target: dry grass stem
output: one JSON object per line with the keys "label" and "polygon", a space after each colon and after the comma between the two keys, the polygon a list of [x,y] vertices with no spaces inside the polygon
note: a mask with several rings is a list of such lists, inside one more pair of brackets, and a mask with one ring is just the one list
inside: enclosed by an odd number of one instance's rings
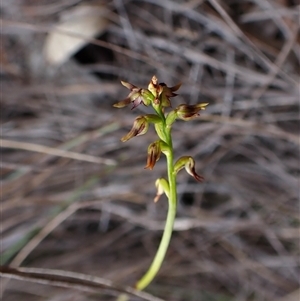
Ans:
{"label": "dry grass stem", "polygon": [[[1,255],[2,299],[11,301],[23,299],[27,301],[52,300],[116,300],[122,292],[128,293],[128,301],[139,300],[197,301],[201,300],[278,301],[295,301],[299,294],[300,276],[299,249],[300,227],[299,211],[300,148],[299,129],[299,71],[300,65],[299,6],[296,0],[272,0],[228,1],[222,0],[161,1],[153,0],[127,1],[96,1],[105,7],[99,18],[107,17],[109,22],[103,33],[95,37],[54,29],[56,25],[79,5],[90,5],[90,1],[69,0],[59,1],[2,1],[1,8],[2,39],[0,60],[1,70],[1,138]],[[166,176],[165,163],[162,158],[152,171],[145,170],[147,145],[156,137],[150,127],[148,135],[121,144],[120,139],[130,130],[134,116],[148,114],[147,106],[139,106],[134,112],[114,109],[111,105],[125,98],[127,91],[119,84],[121,80],[145,87],[153,74],[170,86],[183,82],[172,108],[184,103],[208,102],[209,106],[192,122],[177,122],[173,128],[175,156],[194,156],[197,170],[206,180],[200,184],[192,182],[183,172],[178,175],[178,212],[170,248],[158,277],[146,290],[152,295],[136,292],[130,288],[146,270],[160,240],[166,213],[166,198],[154,204],[155,190],[154,183],[157,178]],[[43,56],[47,34],[56,31],[63,35],[82,40],[87,45],[74,55],[69,54],[64,64],[51,66]]]}

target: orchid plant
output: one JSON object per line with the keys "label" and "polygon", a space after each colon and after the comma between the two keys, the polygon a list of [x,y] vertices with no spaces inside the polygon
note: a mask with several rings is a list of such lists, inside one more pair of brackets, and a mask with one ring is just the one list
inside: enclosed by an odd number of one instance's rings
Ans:
{"label": "orchid plant", "polygon": [[162,153],[166,156],[167,162],[167,169],[168,179],[162,178],[158,178],[155,183],[157,189],[157,193],[153,202],[157,202],[162,194],[166,195],[168,199],[168,213],[162,238],[156,254],[150,267],[143,277],[136,283],[136,288],[141,291],[150,284],[160,269],[170,242],[171,237],[176,214],[177,202],[176,176],[179,171],[184,168],[193,177],[198,181],[202,182],[204,178],[195,172],[195,160],[190,156],[186,156],[180,157],[174,164],[174,152],[171,131],[173,123],[178,119],[188,121],[200,115],[199,111],[204,110],[208,103],[201,103],[194,105],[182,104],[166,113],[165,109],[171,107],[171,97],[178,96],[174,92],[180,88],[181,84],[177,84],[176,86],[170,87],[163,83],[158,83],[156,76],[153,76],[148,86],[148,89],[144,89],[133,85],[133,84],[122,81],[121,84],[130,90],[129,95],[123,100],[113,105],[117,108],[122,108],[132,103],[132,110],[141,104],[152,107],[155,113],[138,116],[135,120],[132,128],[128,134],[120,139],[124,142],[134,137],[145,134],[148,130],[150,124],[153,124],[159,139],[149,145],[146,168],[152,170]]}

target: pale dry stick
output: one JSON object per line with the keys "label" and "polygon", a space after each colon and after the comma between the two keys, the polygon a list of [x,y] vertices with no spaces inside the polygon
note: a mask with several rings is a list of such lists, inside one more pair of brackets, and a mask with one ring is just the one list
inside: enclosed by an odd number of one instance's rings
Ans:
{"label": "pale dry stick", "polygon": [[131,49],[132,49],[135,51],[137,51],[139,47],[138,47],[136,38],[135,37],[132,26],[128,17],[128,15],[124,6],[124,4],[122,0],[115,0],[113,1],[117,10],[119,14],[118,14],[121,24],[123,30],[126,38]]}
{"label": "pale dry stick", "polygon": [[[116,130],[119,128],[119,123],[114,122],[112,123],[107,125],[90,132],[81,134],[78,136],[64,143],[59,145],[59,148],[62,150],[73,148],[82,144],[92,139],[96,139],[106,134]],[[37,175],[36,179],[32,184],[33,186],[37,186],[39,185],[52,174],[55,169],[55,167],[50,167],[52,168],[47,167],[49,168],[43,169],[44,173]],[[43,156],[41,159],[37,158],[38,159],[34,158],[34,161],[39,163],[45,163],[49,158],[49,156]],[[22,170],[21,168],[21,171],[22,177],[26,176],[30,170],[31,169]],[[63,165],[67,164],[68,160],[67,162],[63,162]],[[5,188],[3,188],[3,191],[5,191]]]}
{"label": "pale dry stick", "polygon": [[268,80],[264,85],[259,87],[253,92],[252,97],[254,100],[254,105],[259,106],[258,101],[263,95],[267,90],[270,84],[273,82],[282,66],[288,56],[288,55],[292,49],[294,44],[295,44],[297,37],[298,30],[297,25],[296,25],[292,32],[289,36],[288,40],[282,48],[276,59],[274,63],[278,68],[277,70],[270,70],[269,74],[268,75]]}
{"label": "pale dry stick", "polygon": [[[266,227],[264,231],[265,236],[274,249],[280,256],[284,262],[286,262],[285,257],[286,259],[289,255],[288,251],[286,249],[283,244],[279,239],[276,234],[271,227]],[[293,258],[292,260],[293,266],[291,266],[287,265],[287,269],[288,269],[291,275],[293,275],[293,278],[297,279],[298,275],[298,274],[295,268],[294,269],[292,268],[297,266],[297,260],[296,260]]]}
{"label": "pale dry stick", "polygon": [[[280,179],[279,182],[282,183],[289,183],[290,187],[287,188],[288,191],[293,191],[293,187],[297,186],[297,180],[293,176],[288,174],[285,169],[287,169],[283,165],[281,161],[273,152],[263,148],[257,145],[258,154],[259,152],[264,158],[257,157],[256,159],[253,155],[249,154],[257,164],[259,166],[263,166],[265,170],[267,170],[274,175]],[[289,255],[281,241],[278,239],[277,235],[274,230],[270,227],[263,227],[266,238],[276,251],[280,255]],[[274,198],[271,202],[272,206],[273,204],[271,211],[275,209],[276,210],[280,209],[275,207],[281,206],[282,202],[276,206],[274,203]],[[291,275],[292,273],[296,279],[297,276],[294,270],[290,269]],[[269,159],[273,164],[268,164]],[[265,160],[266,157],[268,160]]]}
{"label": "pale dry stick", "polygon": [[[278,66],[278,70],[280,69],[294,45],[296,41],[298,31],[298,27],[297,24],[294,28],[290,29],[288,27],[282,19],[282,23],[285,25],[285,29],[287,29],[289,34],[287,34],[288,38],[288,40],[283,47],[277,57],[274,64]],[[271,70],[269,73],[269,81],[263,86],[254,91],[252,98],[254,98],[256,102],[256,105],[258,105],[257,101],[266,91],[268,87],[272,82],[275,78],[277,74],[276,70]],[[281,18],[278,15],[276,19]]]}
{"label": "pale dry stick", "polygon": [[[8,187],[7,189],[3,188],[4,195],[5,194],[12,192],[13,190],[15,194],[13,199],[11,201],[21,204],[22,204],[22,200],[24,196],[36,187],[38,187],[48,179],[55,172],[56,168],[55,164],[54,166],[48,166],[47,168],[43,169],[43,172],[35,174],[34,172],[31,177],[27,175],[30,170],[26,170],[22,171],[21,169],[21,173],[20,186],[17,186],[15,181],[12,186],[13,187]],[[60,167],[62,167],[68,164],[68,159],[60,159],[61,162]],[[22,179],[24,179],[25,177],[25,183],[30,183],[30,185],[25,185],[25,187],[23,182],[22,184]],[[39,163],[42,161],[48,159],[44,157],[37,163]],[[23,187],[22,189],[18,189],[19,187]]]}
{"label": "pale dry stick", "polygon": [[[238,134],[232,140],[227,142],[223,142],[218,150],[214,152],[210,158],[205,160],[205,166],[210,166],[210,167],[206,172],[206,178],[212,178],[214,173],[215,173],[217,168],[219,165],[221,160],[229,153],[244,141],[246,137],[246,135],[242,135]],[[213,140],[213,137],[216,137],[215,140],[220,139],[218,138],[217,137],[223,137],[228,133],[234,133],[234,131],[232,131],[232,126],[229,124],[225,124],[225,126],[222,126],[214,132],[211,136],[212,138],[209,140]],[[200,203],[203,199],[203,193],[206,189],[205,185],[207,184],[205,183],[204,182],[204,187],[202,193],[199,197]],[[229,230],[234,227],[228,227],[228,231]],[[223,229],[227,227],[224,224],[224,228],[220,228]],[[220,221],[222,225],[223,221]],[[221,142],[216,142],[219,143]],[[251,226],[250,224],[249,227]]]}
{"label": "pale dry stick", "polygon": [[257,261],[250,259],[248,255],[240,248],[239,248],[235,245],[233,245],[231,241],[225,236],[224,236],[220,239],[219,243],[223,246],[223,248],[233,255],[244,267],[249,269],[260,276],[271,282],[281,288],[285,290],[290,290],[294,286],[287,280],[279,277],[275,274],[267,267],[261,263]]}
{"label": "pale dry stick", "polygon": [[49,83],[45,85],[38,85],[27,87],[18,87],[18,89],[11,90],[8,86],[7,88],[3,87],[2,93],[7,94],[8,97],[14,97],[14,98],[22,96],[28,96],[36,94],[43,94],[61,96],[83,95],[87,95],[96,94],[98,95],[102,93],[110,93],[108,94],[116,93],[119,84],[108,83],[86,84],[69,84],[64,86],[58,87],[55,85]]}
{"label": "pale dry stick", "polygon": [[100,164],[112,165],[116,165],[116,164],[115,160],[101,158],[90,155],[78,153],[50,147],[45,146],[31,143],[14,141],[10,140],[2,139],[0,139],[0,147],[4,148],[17,149],[25,150],[27,151],[43,153],[49,155],[67,158],[82,161]]}
{"label": "pale dry stick", "polygon": [[[206,15],[200,13],[196,10],[190,5],[186,5],[186,3],[182,4],[174,1],[168,0],[161,1],[153,0],[144,0],[144,2],[148,2],[161,7],[168,10],[173,11],[179,14],[181,13],[186,17],[203,25],[210,31],[216,32],[220,32],[225,38],[225,39],[231,43],[237,43],[239,39],[229,31],[227,26],[222,26],[223,24],[214,18],[207,17]],[[201,5],[201,2],[198,4]]]}
{"label": "pale dry stick", "polygon": [[257,143],[256,147],[258,151],[262,156],[263,157],[253,158],[253,159],[257,164],[259,166],[264,166],[264,169],[269,171],[272,175],[272,173],[282,180],[279,181],[283,183],[288,183],[289,188],[287,189],[290,191],[292,187],[298,188],[299,179],[294,175],[293,175],[287,171],[287,166],[285,166],[282,159],[278,157],[278,154],[274,153],[274,151],[263,147],[258,144]]}
{"label": "pale dry stick", "polygon": [[[31,189],[40,185],[51,176],[56,169],[56,165],[49,167],[43,169],[43,172],[35,173],[32,174],[32,178],[28,176],[31,169],[21,169],[14,171],[19,174],[17,181],[13,181],[13,185],[9,185],[9,184],[2,188],[2,193],[5,195],[14,192],[14,197],[9,203],[13,202],[18,203],[22,203],[23,196],[27,194]],[[43,163],[50,158],[48,156],[44,156],[40,159],[38,155],[34,155],[33,160],[37,164]],[[60,158],[61,163],[60,166],[61,167],[65,166],[69,161],[67,158],[65,159]],[[23,179],[25,179],[25,183],[30,183],[30,185],[24,185]],[[18,188],[22,187],[22,189]]]}
{"label": "pale dry stick", "polygon": [[297,81],[290,76],[274,63],[269,60],[257,47],[243,32],[235,23],[232,19],[220,4],[218,0],[209,0],[212,6],[216,9],[236,35],[238,36],[251,46],[254,51],[255,54],[258,55],[261,60],[268,63],[269,71],[270,74],[275,73],[275,74],[279,73],[281,74],[292,83],[297,86]]}
{"label": "pale dry stick", "polygon": [[81,208],[81,204],[75,203],[70,203],[76,201],[77,196],[80,195],[81,191],[86,191],[84,190],[90,189],[90,187],[96,183],[97,178],[90,178],[80,187],[75,190],[74,195],[70,198],[63,204],[68,207],[61,209],[63,210],[53,217],[50,222],[46,224],[46,226],[39,231],[36,236],[33,237],[11,262],[11,266],[19,266],[24,260],[36,247],[46,237],[59,225],[76,211]]}
{"label": "pale dry stick", "polygon": [[[21,264],[27,257],[41,242],[43,240],[58,226],[65,220],[75,212],[77,211],[79,207],[78,204],[74,204],[70,206],[67,209],[60,213],[54,218],[26,244],[23,248],[12,261],[9,266],[16,267],[17,267],[21,265]],[[2,296],[4,292],[8,283],[8,281],[4,281],[2,283],[1,290],[1,294]]]}
{"label": "pale dry stick", "polygon": [[[26,258],[39,243],[60,224],[77,210],[80,208],[80,204],[75,204],[69,205],[70,202],[74,202],[73,197],[63,204],[67,206],[66,209],[61,209],[64,211],[58,212],[52,220],[33,237],[29,240],[25,246],[11,262],[11,266],[19,266]],[[78,189],[77,194],[74,194],[75,197],[82,189],[86,189],[95,183],[96,178],[92,178],[86,181],[84,185]],[[8,283],[3,283],[2,288],[4,293],[5,287]]]}
{"label": "pale dry stick", "polygon": [[[103,41],[91,38],[87,38],[86,36],[78,34],[69,31],[56,29],[55,28],[55,32],[67,35],[76,38],[85,40],[87,44],[89,43],[94,45],[103,47],[114,51],[121,54],[132,58],[136,60],[139,60],[148,64],[152,67],[159,69],[164,69],[163,66],[156,61],[150,60],[149,56],[144,55],[125,48],[118,45]],[[30,30],[36,32],[48,33],[50,31],[54,29],[48,26],[44,26],[40,25],[38,26],[31,24],[27,23],[8,20],[4,19],[0,19],[1,24],[3,29],[7,30],[15,28],[19,30],[19,29],[23,29]]]}
{"label": "pale dry stick", "polygon": [[1,162],[1,166],[3,169],[16,170],[28,170],[32,171],[32,170],[36,171],[40,171],[40,169],[33,166],[29,164],[15,163],[3,162],[3,159]]}
{"label": "pale dry stick", "polygon": [[282,239],[294,240],[298,239],[299,241],[300,233],[300,228],[289,227],[285,227],[285,228],[276,229],[276,235],[280,237]]}
{"label": "pale dry stick", "polygon": [[[35,212],[31,211],[27,212],[29,211],[24,210],[22,213],[17,215],[17,219],[15,215],[13,218],[12,218],[4,220],[2,217],[1,222],[1,239],[3,244],[4,239],[5,241],[4,234],[5,232],[10,230],[16,227],[16,219],[19,225],[20,224],[24,224],[29,220],[34,219],[35,215]],[[1,203],[1,212],[3,217],[3,214],[7,209],[6,207],[3,211],[3,206]],[[28,231],[25,227],[22,227],[21,233],[25,233]],[[12,206],[9,208],[8,209],[14,208],[16,208]],[[23,236],[22,234],[20,235]]]}
{"label": "pale dry stick", "polygon": [[42,230],[38,232],[38,234],[31,239],[26,245],[16,256],[12,261],[10,264],[13,267],[17,267],[21,265],[21,264],[28,256],[41,242],[43,240],[56,228],[64,221],[73,214],[80,208],[80,204],[72,204],[65,210],[60,213],[51,220]]}
{"label": "pale dry stick", "polygon": [[298,136],[284,131],[276,127],[276,126],[260,124],[252,121],[248,121],[237,118],[221,116],[213,115],[200,115],[199,119],[226,124],[226,123],[242,127],[248,130],[255,131],[256,131],[255,134],[259,136],[265,136],[274,135],[281,138],[281,139],[289,141],[297,145],[300,145],[300,140]]}
{"label": "pale dry stick", "polygon": [[98,277],[80,273],[59,270],[38,268],[20,268],[0,267],[0,276],[9,279],[13,279],[54,286],[69,288],[76,290],[88,292],[99,293],[99,290],[112,292],[125,293],[139,298],[146,301],[164,301],[164,300],[153,296],[147,293],[140,291],[138,291],[130,287],[124,287],[116,285],[110,280]]}
{"label": "pale dry stick", "polygon": [[[224,230],[229,231],[233,229],[240,231],[244,229],[261,229],[262,225],[257,219],[247,221],[229,220],[224,218],[204,216],[200,218],[175,218],[174,231],[180,232],[181,231],[186,231],[191,229],[200,228],[217,231],[218,230]],[[106,206],[101,206],[101,211],[109,211],[110,214],[120,217],[127,221],[127,222],[152,231],[161,231],[164,227],[164,222],[156,220],[148,219],[144,216],[139,216],[135,211],[131,210],[124,206],[111,203]],[[289,239],[298,237],[300,233],[300,228],[277,228],[272,230],[281,238],[285,238]],[[92,202],[81,202],[81,208],[92,207],[90,208],[99,209],[98,203],[94,201]],[[131,201],[126,197],[121,194],[118,198],[121,200]],[[220,160],[221,155],[218,159]]]}
{"label": "pale dry stick", "polygon": [[[180,260],[182,263],[182,258],[186,258],[185,261],[190,257],[190,265],[185,262],[181,269],[174,270],[170,268],[164,270],[164,274],[168,274],[174,277],[181,277],[187,279],[195,274],[203,274],[207,273],[210,275],[217,275],[221,278],[224,278],[224,285],[225,287],[227,282],[229,285],[229,292],[232,288],[232,286],[237,276],[244,284],[248,277],[242,277],[241,274],[245,275],[249,275],[248,271],[255,267],[251,265],[257,265],[258,270],[260,267],[260,263],[256,264],[256,261],[249,259],[241,268],[241,264],[237,261],[234,262],[230,259],[228,263],[226,260],[221,263],[217,263],[208,259],[199,260],[199,252],[204,253],[199,250],[205,251],[203,250],[207,250],[207,245],[213,245],[223,238],[225,236],[232,235],[229,233],[221,231],[218,235],[212,238],[203,244],[203,242],[199,243],[198,249],[187,247],[188,242],[182,244],[177,246],[178,251],[181,256],[178,256],[179,262],[174,259],[175,255],[174,254],[173,259],[169,264],[170,267],[180,265]],[[267,266],[272,268],[272,262]],[[194,261],[191,259],[198,258],[198,260]],[[283,267],[277,264],[276,267]],[[237,298],[236,294],[234,300]],[[249,287],[246,284],[245,287]]]}
{"label": "pale dry stick", "polygon": [[29,17],[33,17],[48,16],[54,14],[60,13],[61,11],[79,3],[81,1],[79,0],[70,0],[66,1],[62,1],[57,3],[56,2],[52,3],[51,2],[46,4],[40,5],[42,4],[36,5],[28,5],[22,8],[22,15]]}
{"label": "pale dry stick", "polygon": [[297,289],[285,296],[274,300],[275,301],[299,301],[300,292],[300,288],[298,289]]}
{"label": "pale dry stick", "polygon": [[[233,99],[234,89],[235,77],[235,73],[233,72],[228,71],[226,74],[226,85],[224,97],[224,104],[222,112],[223,117],[224,116],[229,116],[231,115]],[[229,49],[226,54],[228,64],[234,64],[235,54],[234,50]]]}
{"label": "pale dry stick", "polygon": [[[230,71],[241,77],[245,81],[255,84],[264,84],[268,82],[268,77],[263,73],[248,69],[242,66],[229,64],[225,62],[216,59],[202,52],[196,51],[195,49],[183,48],[179,45],[173,42],[164,39],[159,37],[147,37],[148,42],[154,46],[158,48],[173,52],[175,54],[179,55],[183,57],[188,61],[194,63],[199,63],[203,64],[208,65],[218,70],[226,72]],[[275,83],[280,87],[287,88],[288,84],[278,78]],[[140,39],[145,39],[145,36],[143,34],[139,34]]]}
{"label": "pale dry stick", "polygon": [[268,14],[275,24],[277,24],[278,28],[279,28],[286,38],[290,38],[292,35],[292,34],[289,27],[283,19],[283,17],[278,13],[278,9],[274,8],[275,7],[273,6],[277,4],[271,3],[267,0],[253,0],[256,2],[257,6],[259,6],[264,9],[264,11]]}
{"label": "pale dry stick", "polygon": [[[228,40],[232,43],[232,39],[237,40],[239,39],[236,37],[239,37],[249,44],[253,50],[252,52],[263,61],[270,70],[277,70],[277,66],[272,63],[256,46],[240,29],[231,18],[224,9],[220,6],[218,2],[212,1],[211,3],[220,14],[225,17],[225,20],[232,32],[227,31],[227,26],[222,26],[216,22],[213,18],[209,18],[205,16],[194,10],[191,10],[184,5],[175,3],[174,1],[166,0],[158,2],[155,0],[144,0],[147,2],[167,8],[179,13],[179,12],[191,18],[192,19],[200,22],[211,30],[214,31],[221,31]],[[288,81],[294,85],[297,85],[297,82],[286,73],[282,69],[277,71],[284,76]],[[194,58],[197,55],[192,52],[183,51],[187,52],[185,57],[189,60],[190,53]],[[208,62],[210,62],[211,57],[207,55]],[[178,52],[182,54],[182,49]],[[251,70],[246,70],[243,72],[248,72]],[[241,73],[241,75],[245,77],[245,74]],[[223,64],[217,64],[220,66]],[[252,73],[253,71],[249,72]]]}
{"label": "pale dry stick", "polygon": [[[251,11],[253,12],[246,13],[240,17],[240,21],[243,23],[250,23],[258,21],[263,21],[268,20],[273,16],[269,14],[268,15],[267,11]],[[287,8],[280,8],[276,9],[278,16],[283,17],[287,17],[290,19],[294,17],[296,18],[299,17],[299,11],[300,5],[296,5],[295,7]]]}
{"label": "pale dry stick", "polygon": [[204,4],[202,3],[206,0],[189,0],[191,1],[186,1],[185,4],[186,7],[193,10],[194,9],[195,9],[202,4]]}
{"label": "pale dry stick", "polygon": [[190,92],[189,103],[194,104],[192,103],[197,103],[197,102],[199,98],[199,89],[196,88],[196,85],[199,85],[201,81],[201,79],[203,75],[203,64],[198,63],[194,63],[191,68],[189,76],[189,81],[193,82]]}
{"label": "pale dry stick", "polygon": [[[176,218],[174,224],[173,231],[184,231],[195,228],[200,228],[212,230],[230,230],[236,227],[240,229],[246,229],[250,227],[258,228],[262,226],[256,220],[245,221],[227,220],[223,218],[220,218],[208,216],[204,216],[200,219],[196,218]],[[152,231],[159,231],[164,229],[164,221],[158,221],[146,218],[146,216],[140,216],[134,211],[129,209],[124,206],[115,204],[110,204],[102,208],[103,211],[107,211],[111,214],[122,218],[129,223],[148,229]]]}
{"label": "pale dry stick", "polygon": [[295,26],[290,36],[288,41],[285,43],[280,52],[276,58],[274,64],[279,68],[276,70],[271,70],[268,75],[268,81],[262,86],[254,90],[252,97],[256,102],[256,104],[266,91],[271,83],[273,82],[276,76],[284,63],[292,49],[296,41],[298,34],[298,26]]}

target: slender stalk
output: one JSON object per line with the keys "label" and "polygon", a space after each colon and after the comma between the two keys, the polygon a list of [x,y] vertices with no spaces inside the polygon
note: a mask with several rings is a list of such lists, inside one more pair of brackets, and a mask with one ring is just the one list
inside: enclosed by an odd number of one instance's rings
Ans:
{"label": "slender stalk", "polygon": [[149,285],[159,271],[166,254],[171,238],[176,215],[177,199],[176,176],[181,169],[185,168],[188,173],[201,183],[204,178],[196,173],[195,168],[195,160],[190,156],[186,156],[180,157],[174,165],[174,159],[173,146],[171,132],[172,125],[176,119],[181,119],[187,121],[194,117],[199,116],[199,111],[204,110],[208,103],[202,103],[195,105],[182,104],[165,114],[165,108],[171,107],[170,98],[177,96],[174,92],[179,89],[180,84],[170,88],[163,83],[158,83],[158,78],[154,75],[151,80],[147,89],[138,88],[132,84],[122,81],[122,85],[131,90],[128,97],[113,106],[121,108],[133,102],[135,108],[138,104],[142,103],[147,106],[152,105],[157,117],[150,114],[137,117],[130,132],[121,139],[124,142],[136,136],[142,135],[146,133],[149,127],[149,123],[153,123],[159,139],[148,146],[147,166],[144,168],[152,169],[162,153],[166,155],[167,161],[168,181],[164,178],[160,178],[156,180],[157,192],[155,200],[156,202],[164,192],[168,198],[168,211],[163,234],[159,247],[150,267],[143,277],[136,283],[136,289],[142,290]]}
{"label": "slender stalk", "polygon": [[138,290],[142,290],[149,285],[154,278],[158,272],[161,266],[166,254],[170,241],[172,235],[173,227],[176,215],[177,200],[176,181],[176,177],[174,173],[173,156],[173,150],[171,137],[170,132],[167,135],[170,151],[166,155],[167,160],[168,176],[170,192],[169,191],[168,208],[168,212],[165,226],[162,238],[159,247],[152,263],[150,267],[143,277],[137,282],[136,287]]}

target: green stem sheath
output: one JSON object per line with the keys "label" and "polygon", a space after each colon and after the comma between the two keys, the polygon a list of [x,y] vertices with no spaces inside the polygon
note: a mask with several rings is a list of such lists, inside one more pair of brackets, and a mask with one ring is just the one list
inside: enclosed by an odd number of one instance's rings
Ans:
{"label": "green stem sheath", "polygon": [[169,185],[170,193],[169,191],[168,208],[168,212],[165,226],[162,238],[159,247],[152,263],[150,267],[143,277],[138,281],[136,285],[136,289],[142,290],[149,285],[154,278],[158,272],[161,266],[166,254],[169,245],[173,230],[173,227],[176,215],[177,203],[177,195],[176,180],[176,176],[174,172],[173,155],[173,149],[171,135],[169,130],[166,134],[167,138],[167,142],[170,148],[170,152],[166,153],[168,174]]}

